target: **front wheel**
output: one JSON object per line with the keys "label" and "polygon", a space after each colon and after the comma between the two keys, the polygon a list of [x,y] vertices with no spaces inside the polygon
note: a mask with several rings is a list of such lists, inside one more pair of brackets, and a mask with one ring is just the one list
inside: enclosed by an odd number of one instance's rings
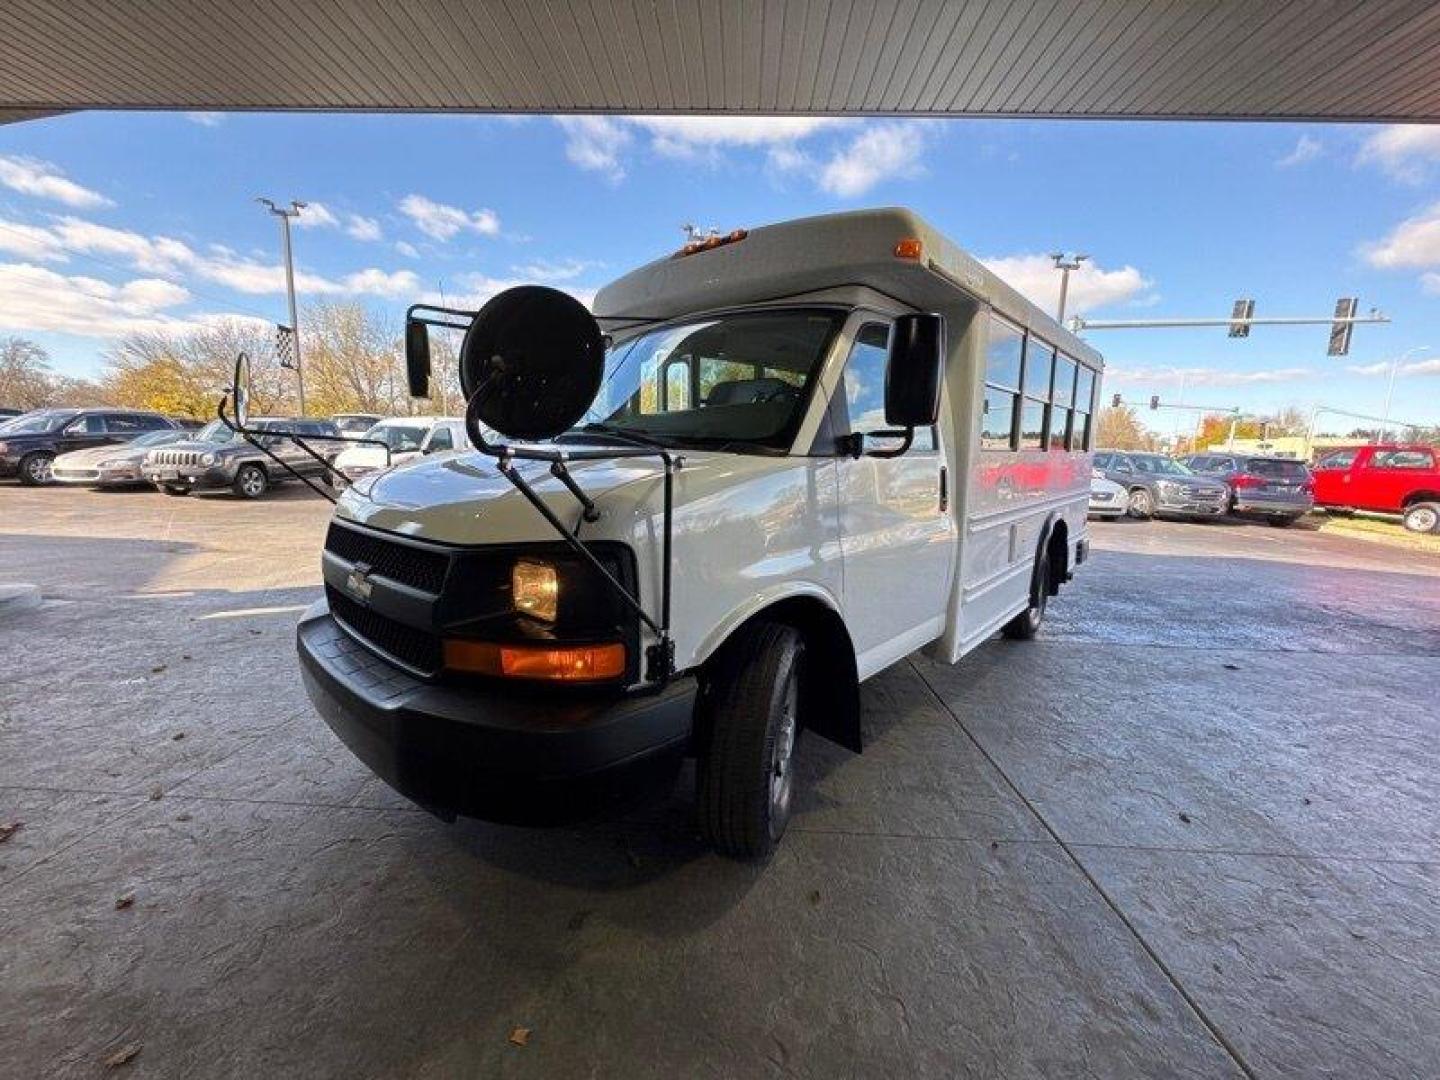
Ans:
{"label": "front wheel", "polygon": [[1147,520],[1154,516],[1154,499],[1147,488],[1135,488],[1130,494],[1127,511],[1130,517],[1142,520]]}
{"label": "front wheel", "polygon": [[1440,503],[1423,502],[1414,504],[1406,509],[1402,520],[1405,528],[1410,531],[1423,534],[1440,532]]}
{"label": "front wheel", "polygon": [[706,841],[723,854],[743,859],[762,859],[771,855],[783,835],[790,816],[794,784],[794,752],[799,730],[801,635],[792,627],[777,623],[758,623],[741,630],[736,638],[726,645],[706,686],[697,786],[699,827]]}
{"label": "front wheel", "polygon": [[22,458],[19,464],[19,478],[22,484],[29,486],[42,486],[51,483],[52,477],[53,455],[45,452],[34,452]]}
{"label": "front wheel", "polygon": [[239,496],[248,499],[257,499],[263,495],[269,486],[267,476],[263,468],[255,464],[244,464],[238,470],[231,489]]}
{"label": "front wheel", "polygon": [[189,491],[187,486],[166,483],[160,485],[160,489],[165,495],[175,497],[182,497],[188,495]]}

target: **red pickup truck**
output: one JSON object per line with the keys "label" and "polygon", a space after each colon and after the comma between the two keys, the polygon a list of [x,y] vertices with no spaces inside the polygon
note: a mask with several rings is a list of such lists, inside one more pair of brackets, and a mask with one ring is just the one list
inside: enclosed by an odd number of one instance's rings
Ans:
{"label": "red pickup truck", "polygon": [[1424,533],[1440,532],[1440,449],[1424,445],[1387,444],[1331,450],[1323,453],[1312,468],[1315,504],[1319,507],[1401,514],[1407,530]]}

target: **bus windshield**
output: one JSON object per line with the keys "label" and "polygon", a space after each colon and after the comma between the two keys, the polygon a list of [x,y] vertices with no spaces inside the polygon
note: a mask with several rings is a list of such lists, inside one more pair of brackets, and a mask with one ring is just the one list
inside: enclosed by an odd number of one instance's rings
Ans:
{"label": "bus windshield", "polygon": [[604,430],[665,443],[739,443],[786,450],[793,439],[813,380],[845,316],[842,311],[822,309],[790,309],[740,312],[647,330],[610,348],[601,390],[578,430]]}

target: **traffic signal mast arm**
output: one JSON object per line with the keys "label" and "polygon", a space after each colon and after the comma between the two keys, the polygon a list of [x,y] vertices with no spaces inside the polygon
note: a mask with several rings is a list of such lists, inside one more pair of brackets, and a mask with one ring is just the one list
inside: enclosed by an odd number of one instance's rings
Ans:
{"label": "traffic signal mast arm", "polygon": [[1202,318],[1172,318],[1105,320],[1090,320],[1076,315],[1066,325],[1076,333],[1091,330],[1228,327],[1231,337],[1247,337],[1252,326],[1263,325],[1328,325],[1332,329],[1327,355],[1336,356],[1348,355],[1353,327],[1358,324],[1390,323],[1389,317],[1374,308],[1368,315],[1357,315],[1358,301],[1351,296],[1337,300],[1334,314],[1330,316],[1255,317],[1253,300],[1244,299],[1237,301],[1230,317]]}

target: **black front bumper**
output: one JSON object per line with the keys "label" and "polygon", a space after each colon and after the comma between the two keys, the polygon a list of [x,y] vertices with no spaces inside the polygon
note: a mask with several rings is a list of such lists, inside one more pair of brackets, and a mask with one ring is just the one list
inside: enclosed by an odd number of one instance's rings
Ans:
{"label": "black front bumper", "polygon": [[297,644],[306,691],[327,724],[375,774],[409,799],[444,817],[459,815],[517,824],[554,824],[592,816],[625,801],[670,775],[689,747],[696,688],[694,677],[677,677],[662,692],[646,694],[550,692],[489,684],[447,685],[418,680],[362,646],[335,622],[322,600],[305,612],[297,631]]}

